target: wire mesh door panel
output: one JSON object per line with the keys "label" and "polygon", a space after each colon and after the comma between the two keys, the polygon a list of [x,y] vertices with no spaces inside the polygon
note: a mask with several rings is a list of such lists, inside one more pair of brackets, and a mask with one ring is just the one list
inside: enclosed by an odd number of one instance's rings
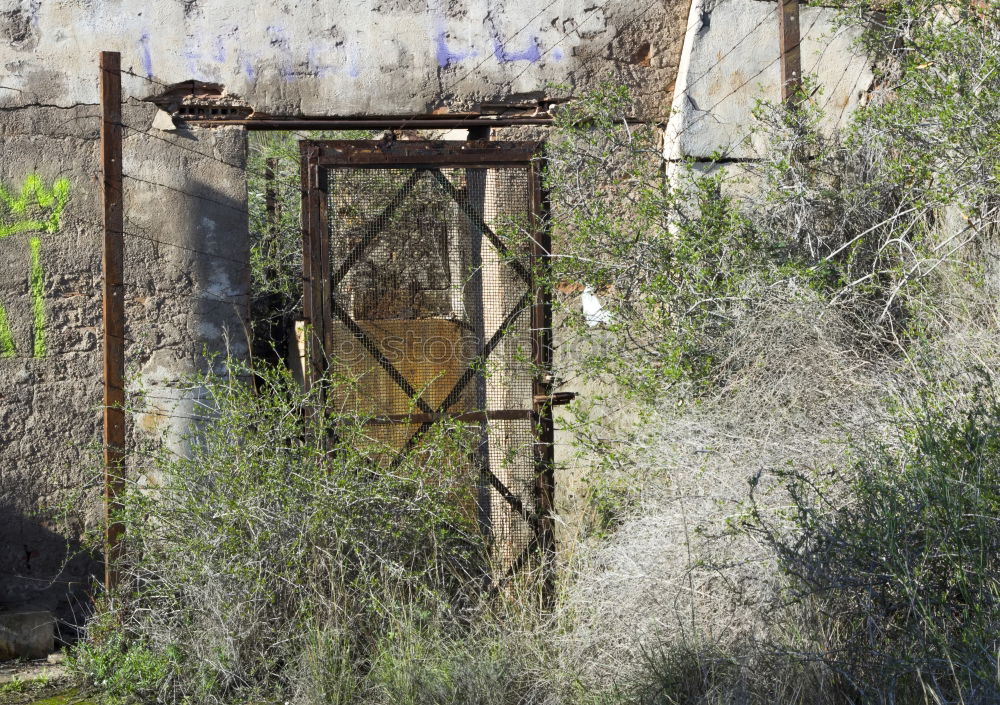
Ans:
{"label": "wire mesh door panel", "polygon": [[541,203],[535,143],[445,142],[399,142],[390,144],[352,141],[303,143],[306,317],[321,354],[311,356],[313,377],[324,372],[351,383],[335,386],[326,403],[370,419],[368,435],[398,456],[413,451],[441,418],[460,422],[473,440],[466,475],[476,501],[468,508],[490,541],[495,576],[510,576],[538,556],[545,558],[551,542],[551,419],[548,411],[546,374],[549,363],[548,300],[536,277],[549,248],[538,227]]}

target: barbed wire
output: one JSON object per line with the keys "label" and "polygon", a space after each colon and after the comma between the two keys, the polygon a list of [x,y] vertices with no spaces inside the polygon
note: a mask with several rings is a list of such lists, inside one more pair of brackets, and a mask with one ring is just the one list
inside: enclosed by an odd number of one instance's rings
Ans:
{"label": "barbed wire", "polygon": [[[616,30],[616,35],[588,58],[578,63],[573,70],[578,72],[587,69],[591,63],[601,58],[604,52],[620,39],[623,32],[647,17],[654,8],[660,7],[659,3],[649,2],[642,11],[632,17]],[[776,7],[771,9],[746,33],[700,75],[688,85],[689,89],[705,78],[739,46],[755,33],[776,11]],[[539,59],[548,55],[575,34],[579,34],[588,20],[607,9],[610,3],[592,8],[571,30],[562,33],[556,41],[539,54]],[[515,39],[549,8],[556,2],[549,3],[533,16],[527,23],[497,46],[493,55],[504,52],[510,43]],[[445,95],[486,64],[490,60],[488,56],[441,88],[441,94]],[[173,87],[156,79],[129,71],[123,70],[127,75],[154,83],[165,88]],[[699,17],[689,22],[678,32],[676,36],[685,36],[703,18]],[[531,69],[536,60],[517,73],[508,83],[512,84]],[[412,116],[404,119],[396,129],[403,130],[419,117]],[[310,138],[300,132],[294,133],[308,140]],[[653,93],[666,92],[671,89],[663,89]],[[236,165],[228,164],[236,168],[243,168]],[[143,130],[136,130],[148,134],[152,134]],[[761,71],[749,80],[760,75]],[[747,81],[738,88],[746,86]],[[203,156],[209,156],[194,150]]]}
{"label": "barbed wire", "polygon": [[[751,36],[768,20],[777,13],[777,4],[771,10],[762,17],[760,21],[755,25],[734,44],[718,60],[712,64],[696,78],[692,81],[686,84],[684,91],[681,93],[686,93],[697,83],[712,74],[713,70],[718,66],[736,50],[747,39]],[[693,27],[689,24],[685,34]]]}
{"label": "barbed wire", "polygon": [[[738,40],[721,56],[684,88],[684,93],[706,78],[747,39],[753,35],[777,10],[776,6],[767,12],[755,25]],[[702,114],[672,134],[679,137],[709,116],[710,112],[748,85],[780,60],[779,56],[703,111],[699,110]],[[168,140],[149,131],[132,126],[125,126],[129,129],[153,137],[173,146],[190,151],[204,158],[213,160],[235,169],[246,170],[245,165],[231,163],[209,154]],[[619,29],[617,34],[604,46],[601,52],[595,52],[589,59],[582,62],[577,66],[577,71],[587,67],[589,63],[601,57],[603,50],[608,48],[618,39],[621,32],[646,16],[657,4],[650,2],[642,12],[634,16]],[[581,28],[586,21],[605,6],[595,8],[568,32],[563,32],[561,38],[543,52],[541,56],[548,54]],[[489,59],[484,59],[465,73],[444,90],[446,93],[484,64]],[[275,182],[297,190],[301,189],[301,183],[275,177]],[[127,70],[129,75],[167,87],[163,82]],[[507,44],[532,23],[530,21],[500,45],[501,50],[507,48]],[[686,35],[696,24],[702,22],[700,15],[695,21],[688,21],[681,34]],[[398,129],[404,129],[407,124],[418,118],[412,117],[403,121]],[[810,34],[819,17],[818,12],[805,35]],[[511,82],[515,81],[532,67],[528,66],[514,77]],[[220,203],[220,205],[239,211],[238,207]],[[295,130],[296,135],[308,139],[312,138]],[[542,14],[551,4],[535,15],[532,21]],[[205,196],[196,196],[210,201]],[[159,184],[167,188],[171,187]]]}
{"label": "barbed wire", "polygon": [[[168,145],[197,155],[201,157],[218,163],[238,171],[242,173],[247,171],[247,165],[227,161],[216,156],[182,144],[159,135],[149,130],[144,130],[134,125],[119,123],[119,126],[127,130],[151,137],[163,142]],[[273,181],[298,190],[302,188],[300,182],[275,177]],[[311,139],[308,136],[302,135],[304,139]]]}
{"label": "barbed wire", "polygon": [[[672,132],[671,136],[679,137],[699,123],[703,120],[709,117],[714,117],[712,112],[724,102],[741,90],[747,85],[755,80],[765,72],[780,62],[781,58],[780,52],[774,59],[751,76],[747,80],[735,87],[721,98],[707,108],[702,109],[698,109],[699,115],[693,120],[684,124],[682,129]],[[810,33],[818,21],[820,15],[817,13],[810,26],[804,34]],[[731,145],[726,149],[730,149],[735,145]],[[844,73],[847,71],[845,66]]]}
{"label": "barbed wire", "polygon": [[[720,56],[697,77],[685,86],[682,95],[689,92],[693,87],[706,78],[741,45],[778,11],[776,5],[768,11],[751,29],[740,37],[725,53]],[[708,117],[709,113],[751,83],[780,60],[780,53],[776,58],[759,70],[749,78],[732,89],[708,108],[697,111],[703,113],[672,134],[679,137]],[[610,48],[614,42],[618,41],[622,32],[647,16],[650,11],[659,5],[650,2],[644,9],[619,28],[614,37],[588,59],[578,64],[575,70],[579,71],[584,69],[592,62],[602,57],[604,50]],[[540,54],[540,57],[547,55],[574,34],[579,32],[587,20],[606,9],[606,5],[593,8],[571,31],[561,33],[561,37]],[[550,2],[527,23],[505,41],[499,45],[497,51],[502,51],[536,19],[555,3]],[[453,81],[441,91],[447,93],[485,64],[488,60],[488,56]],[[245,169],[243,165],[235,165],[197,150],[190,150],[203,157],[215,160],[234,168]],[[686,24],[680,34],[685,35],[699,23],[703,21],[700,16]],[[170,86],[155,79],[128,71],[128,75],[153,82],[164,87]],[[821,14],[817,12],[810,26],[802,36],[810,35]],[[282,179],[276,179],[288,187],[300,189],[302,185]],[[413,116],[404,120],[397,129],[403,130],[410,123],[418,118]],[[533,67],[528,65],[508,82],[512,83]],[[145,130],[129,127],[135,130],[159,139],[164,139]],[[296,130],[294,134],[306,139],[312,138]],[[834,88],[835,91],[847,71],[847,66]],[[829,47],[829,42],[824,49],[824,53]],[[181,148],[185,147],[166,141]]]}
{"label": "barbed wire", "polygon": [[867,68],[868,67],[863,64],[853,84],[847,100],[846,99],[838,117],[837,124],[841,124],[845,113],[850,103],[851,98]]}
{"label": "barbed wire", "polygon": [[[133,237],[151,242],[156,244],[180,249],[204,256],[231,262],[235,264],[246,265],[246,260],[226,256],[219,253],[211,252],[187,245],[157,239],[148,235],[130,230],[126,227],[123,231],[123,235],[127,237]],[[104,229],[104,222],[84,217],[75,214],[70,218],[70,222],[75,222],[87,224],[99,229]]]}
{"label": "barbed wire", "polygon": [[[602,47],[601,52],[595,52],[590,59],[580,63],[576,69],[579,70],[588,66],[590,62],[601,56],[605,50],[609,48],[619,39],[620,35],[625,29],[630,27],[638,21],[646,16],[657,4],[650,2],[643,11],[624,24],[617,32],[615,37],[614,37]],[[594,12],[588,15],[569,32],[564,33],[561,38],[539,55],[541,57],[545,56],[558,47],[561,43],[565,41],[573,34],[579,35],[580,28],[587,20],[596,13],[596,8]],[[532,67],[530,64],[509,81],[510,85],[515,82]],[[686,28],[682,34],[686,34],[687,30]],[[604,7],[600,8],[603,12]]]}

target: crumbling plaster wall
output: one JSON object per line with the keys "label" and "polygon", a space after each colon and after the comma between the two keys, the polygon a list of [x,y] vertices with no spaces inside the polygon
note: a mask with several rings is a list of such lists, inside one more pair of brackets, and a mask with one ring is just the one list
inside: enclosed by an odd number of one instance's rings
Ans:
{"label": "crumbling plaster wall", "polygon": [[[86,611],[84,597],[93,575],[100,573],[97,557],[80,551],[77,539],[86,529],[99,530],[99,504],[102,379],[101,332],[101,208],[99,194],[99,111],[95,106],[34,107],[0,111],[0,141],[7,156],[0,166],[0,302],[9,333],[6,342],[0,323],[0,611],[27,605],[52,612],[72,624]],[[151,130],[155,107],[131,101],[124,109],[125,149],[127,358],[133,393],[141,386],[148,395],[144,413],[134,416],[136,433],[177,432],[197,392],[180,385],[200,364],[203,350],[245,353],[247,231],[244,132],[233,128],[162,133]],[[69,524],[57,518],[62,506],[71,509]]]}
{"label": "crumbling plaster wall", "polygon": [[193,79],[221,84],[231,94],[240,96],[260,113],[322,115],[419,114],[442,108],[460,109],[472,104],[542,96],[551,84],[567,84],[577,90],[607,77],[636,86],[648,114],[661,114],[669,101],[689,0],[618,0],[609,3],[590,0],[343,0],[334,3],[311,0],[234,2],[230,0],[97,1],[69,0],[4,0],[8,10],[0,14],[0,62],[4,68],[0,105],[39,103],[65,105],[97,103],[95,58],[100,50],[120,50],[125,68],[139,76],[125,81],[126,94],[140,98],[156,91],[157,86]]}

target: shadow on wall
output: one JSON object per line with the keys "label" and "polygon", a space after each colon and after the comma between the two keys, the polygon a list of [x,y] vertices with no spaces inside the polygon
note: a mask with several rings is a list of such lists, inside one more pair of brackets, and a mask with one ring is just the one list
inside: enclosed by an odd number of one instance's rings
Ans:
{"label": "shadow on wall", "polygon": [[0,617],[6,612],[33,610],[50,612],[56,619],[56,644],[72,642],[78,637],[80,628],[91,611],[91,588],[103,571],[103,558],[85,551],[78,540],[70,539],[46,526],[44,519],[27,516],[0,498],[0,564],[5,568],[0,577]]}
{"label": "shadow on wall", "polygon": [[[204,353],[246,355],[250,255],[248,229],[245,133],[235,128],[199,128],[164,132],[152,141],[141,135],[125,144],[126,158],[146,149],[148,158],[125,172],[127,327],[132,342],[126,352],[128,363],[137,365],[145,383],[168,386],[186,380],[194,371],[206,369]],[[183,159],[183,169],[164,169],[163,164],[173,164]],[[149,117],[130,116],[133,121]]]}
{"label": "shadow on wall", "polygon": [[[132,168],[140,173],[126,177],[126,325],[130,391],[146,393],[139,412],[130,419],[135,442],[161,441],[168,450],[184,454],[193,420],[206,412],[203,392],[191,379],[197,373],[207,371],[213,355],[215,372],[224,371],[223,359],[227,354],[246,359],[248,352],[248,299],[250,264],[245,163],[246,135],[233,127],[167,131],[153,141],[141,135],[126,143],[126,156],[148,148],[151,158]],[[175,164],[178,158],[184,158],[185,169],[141,171],[145,165]],[[155,470],[148,479],[156,482]]]}
{"label": "shadow on wall", "polygon": [[[195,237],[191,247],[205,253],[195,261],[194,282],[199,294],[192,302],[191,314],[197,323],[196,356],[204,354],[232,355],[237,358],[246,358],[249,351],[249,308],[251,280],[250,261],[249,224],[245,171],[218,189],[198,181],[192,184],[193,204],[201,207],[188,210],[189,230]],[[202,369],[203,359],[196,365]]]}

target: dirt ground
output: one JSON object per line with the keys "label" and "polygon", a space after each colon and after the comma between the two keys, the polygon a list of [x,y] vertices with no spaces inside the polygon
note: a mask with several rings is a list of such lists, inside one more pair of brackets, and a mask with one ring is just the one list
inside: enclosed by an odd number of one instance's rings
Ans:
{"label": "dirt ground", "polygon": [[98,705],[87,694],[74,687],[70,679],[61,654],[55,654],[46,659],[19,661],[0,662],[0,705]]}

